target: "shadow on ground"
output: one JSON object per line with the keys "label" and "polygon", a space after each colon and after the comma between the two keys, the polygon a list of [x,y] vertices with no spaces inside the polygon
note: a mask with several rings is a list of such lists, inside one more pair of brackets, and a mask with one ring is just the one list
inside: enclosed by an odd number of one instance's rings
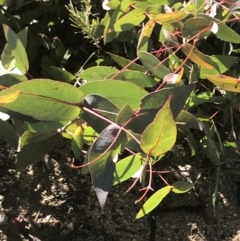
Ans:
{"label": "shadow on ground", "polygon": [[[4,196],[4,200],[2,204],[3,210],[9,215],[16,216],[20,215],[27,223],[30,228],[23,236],[20,231],[5,225],[0,226],[0,240],[16,241],[33,240],[50,241],[54,240],[63,241],[79,241],[83,240],[96,241],[140,241],[169,240],[173,241],[204,240],[218,241],[223,240],[240,240],[237,233],[240,229],[239,216],[236,194],[236,182],[227,174],[223,172],[221,179],[217,209],[217,223],[207,224],[202,210],[196,210],[199,205],[198,201],[192,199],[191,194],[180,195],[177,200],[169,201],[171,207],[163,205],[151,214],[139,220],[135,220],[135,215],[141,206],[133,203],[139,196],[137,187],[129,193],[125,194],[132,181],[114,187],[108,198],[104,212],[99,207],[96,196],[91,187],[91,181],[89,175],[83,175],[77,170],[68,167],[72,154],[63,150],[53,153],[52,169],[48,170],[39,162],[21,172],[15,172],[14,167],[14,159],[10,149],[4,144],[1,149],[0,178],[0,194]],[[200,184],[207,194],[214,190],[214,172],[213,174],[212,183],[203,180]],[[188,205],[194,207],[188,209],[179,207]]]}

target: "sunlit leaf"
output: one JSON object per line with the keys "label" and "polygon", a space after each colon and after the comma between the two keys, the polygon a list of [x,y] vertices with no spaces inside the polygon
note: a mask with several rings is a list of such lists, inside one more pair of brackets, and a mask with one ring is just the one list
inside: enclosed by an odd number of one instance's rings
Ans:
{"label": "sunlit leaf", "polygon": [[144,26],[142,29],[141,33],[139,37],[138,42],[137,51],[148,51],[148,43],[150,40],[151,35],[153,30],[155,26],[155,23],[153,19],[150,19]]}
{"label": "sunlit leaf", "polygon": [[188,58],[195,63],[200,66],[207,69],[218,69],[218,66],[212,60],[209,56],[205,55],[199,51],[196,47],[187,43],[185,43],[181,48],[181,49]]}
{"label": "sunlit leaf", "polygon": [[114,180],[113,185],[119,184],[120,183],[130,178],[141,168],[142,164],[142,156],[139,154],[134,154],[136,155],[131,155],[123,159],[116,163],[116,166],[114,174]]}
{"label": "sunlit leaf", "polygon": [[147,126],[142,135],[141,142],[141,147],[143,151],[147,154],[152,154],[150,155],[158,156],[163,154],[172,148],[176,141],[177,131],[176,125],[173,119],[172,113],[170,107],[170,101],[171,99],[170,96],[166,103],[158,113],[151,124]]}
{"label": "sunlit leaf", "polygon": [[150,212],[161,203],[162,200],[168,195],[172,188],[172,186],[166,186],[157,191],[145,202],[143,206],[140,210],[136,216],[136,219],[138,219],[144,216]]}
{"label": "sunlit leaf", "polygon": [[0,98],[6,95],[16,93],[16,91],[21,91],[18,95],[17,100],[3,105],[8,109],[22,114],[27,115],[39,120],[50,121],[58,121],[71,120],[75,118],[79,115],[80,111],[79,105],[83,99],[83,95],[81,91],[71,85],[61,82],[44,79],[34,79],[34,80],[22,82],[0,92]]}
{"label": "sunlit leaf", "polygon": [[222,40],[227,42],[234,43],[240,43],[240,35],[225,24],[223,23],[219,20],[215,18],[213,18],[207,15],[203,14],[199,14],[199,16],[200,16],[208,21],[212,22],[216,22],[218,25],[218,30],[216,34],[217,37]]}
{"label": "sunlit leaf", "polygon": [[2,95],[0,97],[0,105],[5,105],[12,102],[16,100],[20,93],[20,90],[16,90],[12,92],[13,93]]}
{"label": "sunlit leaf", "polygon": [[218,68],[216,69],[208,69],[201,67],[200,70],[200,78],[202,79],[206,79],[206,75],[216,75],[221,74],[225,72],[235,63],[236,63],[239,58],[240,57],[235,56],[225,55],[216,55],[212,56],[209,56],[213,62],[217,65]]}
{"label": "sunlit leaf", "polygon": [[188,192],[193,187],[195,183],[191,183],[184,181],[178,181],[173,184],[171,185],[173,186],[172,191],[175,193],[180,194]]}
{"label": "sunlit leaf", "polygon": [[117,73],[119,70],[115,68],[108,66],[99,66],[95,67],[91,67],[81,72],[78,76],[82,79],[84,79],[88,81],[104,80],[105,79],[113,74]]}
{"label": "sunlit leaf", "polygon": [[113,31],[118,32],[123,31],[127,31],[132,29],[136,26],[140,24],[145,18],[144,10],[143,9],[137,8],[124,15],[116,21],[114,25],[113,26]]}
{"label": "sunlit leaf", "polygon": [[72,152],[73,150],[74,156],[78,159],[80,159],[82,152],[82,148],[84,143],[83,140],[84,131],[82,127],[80,126],[76,128],[71,141]]}
{"label": "sunlit leaf", "polygon": [[145,67],[144,67],[141,65],[135,63],[135,62],[130,60],[114,54],[110,53],[108,53],[115,62],[120,66],[126,68],[127,65],[127,69],[141,72],[145,72],[146,71]]}
{"label": "sunlit leaf", "polygon": [[9,47],[12,53],[12,54],[16,60],[15,66],[21,71],[24,73],[26,73],[29,67],[29,65],[26,51],[24,47],[22,42],[15,32],[10,28],[7,25],[3,24],[4,33]]}
{"label": "sunlit leaf", "polygon": [[158,77],[158,78],[163,79],[166,75],[171,73],[169,69],[163,64],[161,64],[159,60],[153,55],[150,53],[143,51],[139,52],[138,51],[138,55],[141,61],[146,68]]}
{"label": "sunlit leaf", "polygon": [[174,23],[180,21],[189,15],[190,14],[184,11],[177,11],[175,12],[170,13],[158,14],[154,19],[154,21],[162,25],[165,24],[169,24]]}
{"label": "sunlit leaf", "polygon": [[239,83],[240,85],[240,79],[231,77],[224,75],[207,75],[206,78],[214,84],[227,91],[239,93],[240,92],[240,88]]}
{"label": "sunlit leaf", "polygon": [[81,86],[80,89],[84,94],[86,96],[90,94],[92,94],[94,88],[94,94],[98,95],[103,96],[111,101],[116,107],[121,108],[126,104],[127,104],[132,107],[131,108],[135,109],[139,107],[139,104],[141,99],[147,92],[143,89],[129,82],[125,82],[116,80],[107,80],[103,81],[96,81],[87,83]]}
{"label": "sunlit leaf", "polygon": [[119,111],[119,112],[116,118],[116,122],[118,125],[122,125],[126,122],[132,117],[134,116],[134,112],[132,108],[127,104]]}

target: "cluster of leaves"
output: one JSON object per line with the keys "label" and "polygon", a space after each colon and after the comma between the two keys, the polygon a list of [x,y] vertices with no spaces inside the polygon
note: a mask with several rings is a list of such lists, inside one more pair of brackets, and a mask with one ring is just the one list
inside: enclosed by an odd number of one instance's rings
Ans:
{"label": "cluster of leaves", "polygon": [[[1,61],[5,74],[0,77],[0,134],[19,152],[16,168],[20,170],[37,161],[54,148],[59,136],[70,139],[73,152],[77,159],[81,159],[84,144],[89,146],[82,168],[82,172],[91,174],[93,185],[102,209],[112,186],[121,183],[134,176],[144,185],[143,194],[137,201],[141,201],[152,188],[153,173],[152,167],[171,151],[178,154],[178,139],[188,141],[192,157],[201,151],[208,157],[216,171],[216,187],[213,196],[213,205],[215,205],[221,162],[237,151],[237,132],[236,125],[239,102],[238,57],[240,37],[237,31],[239,27],[238,18],[239,3],[235,1],[223,3],[199,0],[183,2],[172,0],[144,0],[113,0],[108,3],[109,10],[101,21],[89,22],[90,11],[85,15],[71,3],[67,6],[72,19],[82,32],[100,45],[110,46],[111,52],[107,53],[90,67],[74,75],[61,66],[69,61],[71,45],[65,48],[62,41],[55,39],[52,43],[45,39],[44,43],[50,52],[49,56],[43,55],[41,67],[52,79],[39,75],[37,79],[29,77],[29,68],[37,57],[28,53],[28,45],[32,46],[29,29],[33,19],[24,22],[24,16],[14,20],[21,27],[15,28],[7,11],[2,11],[2,23],[6,42],[1,57]],[[170,192],[179,193],[186,193],[196,184],[180,180],[171,185],[161,176],[161,170],[155,172],[167,185],[158,190],[146,201],[135,218],[140,218],[154,209]],[[229,138],[223,138],[217,126],[230,126],[225,130]],[[88,32],[85,28],[87,21],[95,30]],[[119,155],[125,150],[129,151],[127,157],[120,159]],[[207,110],[203,107],[206,102],[211,104]],[[89,1],[85,0],[85,6],[89,6]],[[58,18],[52,20],[53,26]],[[59,27],[63,23],[60,17]]]}

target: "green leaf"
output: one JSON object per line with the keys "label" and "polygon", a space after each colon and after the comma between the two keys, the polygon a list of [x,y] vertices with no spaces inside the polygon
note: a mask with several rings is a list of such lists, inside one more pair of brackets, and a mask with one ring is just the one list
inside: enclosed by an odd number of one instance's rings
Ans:
{"label": "green leaf", "polygon": [[126,123],[130,118],[134,116],[134,112],[131,107],[127,104],[119,111],[119,112],[116,118],[116,122],[118,125],[122,125]]}
{"label": "green leaf", "polygon": [[84,141],[92,143],[96,138],[98,135],[98,134],[92,127],[88,126],[87,126],[84,131],[84,135],[83,137]]}
{"label": "green leaf", "polygon": [[21,170],[27,167],[28,165],[33,164],[39,161],[48,153],[52,150],[55,145],[56,141],[56,135],[45,140],[43,140],[39,142],[34,142],[28,145],[24,146],[19,154],[17,159],[16,168],[17,170]]}
{"label": "green leaf", "polygon": [[186,110],[188,108],[192,108],[200,105],[206,103],[217,103],[215,104],[223,103],[227,101],[225,97],[223,96],[213,96],[213,93],[206,91],[208,92],[203,92],[197,95],[190,96],[185,106]]}
{"label": "green leaf", "polygon": [[28,71],[29,65],[28,61],[27,54],[24,47],[22,42],[15,32],[10,28],[7,25],[3,24],[4,33],[9,47],[12,53],[12,54],[16,60],[15,66],[22,72],[25,73]]}
{"label": "green leaf", "polygon": [[151,54],[147,52],[142,51],[137,53],[141,61],[146,68],[147,69],[152,73],[156,75],[158,78],[163,79],[166,75],[171,73],[169,69],[164,65],[160,63],[160,62],[156,57]]}
{"label": "green leaf", "polygon": [[171,108],[174,118],[178,117],[177,116],[183,108],[185,103],[189,96],[191,92],[195,89],[196,85],[196,83],[192,83],[192,84],[182,86],[178,86],[171,88],[167,87],[158,91],[149,94],[143,97],[141,101],[141,109],[144,111],[152,111],[150,110],[155,109],[159,110],[165,103],[170,95],[172,96],[171,107]]}
{"label": "green leaf", "polygon": [[232,92],[238,93],[240,92],[240,88],[239,83],[240,85],[240,80],[238,78],[234,78],[229,76],[223,75],[208,75],[205,77],[215,85],[220,87],[221,89]]}
{"label": "green leaf", "polygon": [[100,81],[90,82],[83,85],[79,88],[85,96],[92,94],[92,93],[94,89],[94,94],[103,96],[113,103],[116,107],[121,108],[126,104],[128,104],[131,108],[136,109],[139,107],[139,104],[142,97],[148,93],[143,89],[131,83],[115,80],[106,80],[104,81]]}
{"label": "green leaf", "polygon": [[17,67],[15,65],[16,61],[14,57],[13,58],[12,52],[8,44],[7,43],[4,47],[4,48],[1,55],[1,61],[4,68],[9,71],[13,70],[13,69]]}
{"label": "green leaf", "polygon": [[63,127],[67,124],[68,124],[68,121],[58,122],[33,122],[35,123],[25,121],[24,122],[23,126],[25,130],[34,133],[44,133],[48,132],[57,131],[57,130],[62,128]]}
{"label": "green leaf", "polygon": [[149,19],[149,20],[144,26],[142,29],[141,33],[139,37],[138,42],[137,51],[148,51],[148,43],[150,39],[150,37],[155,26],[155,23],[153,19]]}
{"label": "green leaf", "polygon": [[54,66],[51,66],[43,64],[41,66],[44,71],[45,71],[55,79],[61,81],[67,82],[68,83],[72,83],[74,81],[75,77],[74,75],[73,75],[69,72],[65,70],[63,70],[59,68]]}
{"label": "green leaf", "polygon": [[47,132],[34,133],[27,131],[25,131],[21,137],[20,142],[20,146],[23,147],[23,146],[28,145],[32,143],[41,141],[47,139],[52,136],[56,135],[57,133],[57,131]]}
{"label": "green leaf", "polygon": [[[96,95],[89,95],[85,98],[84,105],[84,106],[88,108],[89,109],[94,109],[97,113],[114,122],[116,119],[117,114],[119,110],[110,100],[104,97]],[[100,133],[109,123],[102,119],[94,115],[89,113],[85,110],[84,109],[81,116],[96,132]]]}
{"label": "green leaf", "polygon": [[83,95],[81,91],[71,85],[61,82],[44,79],[35,79],[33,80],[24,82],[13,86],[7,89],[0,92],[0,97],[8,94],[12,93],[17,90],[21,92],[17,98],[17,100],[10,103],[4,105],[4,107],[8,109],[22,114],[27,115],[39,120],[50,121],[62,121],[75,119],[79,115],[80,111],[79,105],[83,99]]}
{"label": "green leaf", "polygon": [[113,185],[115,185],[123,182],[129,179],[130,178],[141,168],[142,164],[142,158],[141,154],[134,154],[136,155],[131,155],[123,159],[116,163],[116,167],[115,168]]}
{"label": "green leaf", "polygon": [[166,103],[158,113],[151,124],[147,126],[142,135],[141,142],[141,147],[143,151],[147,154],[150,154],[154,156],[158,156],[163,154],[170,150],[172,148],[176,141],[177,134],[177,130],[176,125],[174,121],[170,107],[170,102],[171,98],[170,96]]}
{"label": "green leaf", "polygon": [[80,78],[85,80],[90,81],[102,80],[106,79],[112,75],[113,74],[115,74],[120,71],[119,70],[115,68],[107,66],[98,66],[94,67],[91,67],[81,72],[79,75]]}
{"label": "green leaf", "polygon": [[15,150],[18,150],[19,144],[19,136],[17,132],[11,124],[6,121],[4,121],[0,120],[0,136],[4,138]]}
{"label": "green leaf", "polygon": [[82,152],[82,148],[84,143],[83,142],[83,136],[84,134],[82,129],[79,125],[79,127],[77,127],[75,131],[72,139],[71,142],[72,151],[73,151],[75,157],[80,160],[80,159]]}
{"label": "green leaf", "polygon": [[15,74],[7,74],[0,76],[0,86],[9,87],[13,86],[13,85],[29,80],[24,76],[23,76]]}
{"label": "green leaf", "polygon": [[166,186],[157,191],[145,202],[143,206],[140,210],[136,216],[136,219],[138,219],[144,216],[150,212],[161,203],[162,200],[168,195],[172,188],[172,186]]}
{"label": "green leaf", "polygon": [[192,188],[195,184],[196,183],[191,183],[184,181],[178,181],[173,184],[171,185],[173,186],[172,191],[177,194],[180,194],[185,193],[192,189]]}
{"label": "green leaf", "polygon": [[127,69],[141,72],[145,72],[146,71],[145,67],[144,67],[141,65],[137,64],[133,61],[122,57],[111,53],[108,53],[115,62],[120,66],[124,68],[128,67],[127,68]]}
{"label": "green leaf", "polygon": [[141,110],[137,118],[136,118],[128,124],[126,128],[130,128],[133,132],[141,134],[143,132],[147,125],[149,125],[153,120],[160,109],[165,104],[167,100],[170,95],[172,96],[171,106],[171,110],[173,115],[174,120],[183,108],[187,99],[192,91],[196,88],[196,83],[192,83],[192,84],[181,86],[170,88],[165,88],[148,94],[142,98],[140,106]]}
{"label": "green leaf", "polygon": [[[146,74],[138,71],[128,70],[126,70],[121,73],[121,75],[122,79],[126,81],[130,82],[143,88],[147,87],[151,87],[156,86],[158,82]],[[117,78],[119,77],[118,75]]]}
{"label": "green leaf", "polygon": [[199,17],[194,17],[196,18],[190,18],[183,24],[182,29],[182,33],[183,37],[188,38],[197,37],[197,39],[201,39],[211,34],[211,27],[212,23],[203,18]]}
{"label": "green leaf", "polygon": [[199,13],[203,13],[204,11],[205,4],[205,0],[197,0],[193,2],[191,2],[195,5],[196,11],[196,17]]}
{"label": "green leaf", "polygon": [[155,15],[154,21],[162,25],[164,24],[168,24],[175,23],[180,21],[189,15],[189,13],[184,11],[177,11],[175,12],[161,14],[163,13],[161,13],[156,16]]}
{"label": "green leaf", "polygon": [[179,114],[176,119],[176,122],[184,123],[184,128],[191,128],[195,129],[202,130],[201,122],[192,114],[190,112],[183,110],[179,113]]}
{"label": "green leaf", "polygon": [[123,147],[121,147],[126,141],[126,134],[120,130],[119,126],[115,124],[111,124],[106,128],[104,129],[96,140],[90,148],[87,157],[88,162],[94,188],[100,205],[103,210],[105,204],[107,196],[113,184],[113,174],[115,170],[115,164],[113,161],[113,156],[115,156],[117,152],[120,152]]}
{"label": "green leaf", "polygon": [[202,124],[203,128],[206,135],[206,137],[203,144],[205,147],[202,152],[208,157],[211,162],[213,166],[218,165],[219,165],[221,157],[221,152],[218,147],[215,141],[213,140],[211,130],[208,125],[207,123]]}
{"label": "green leaf", "polygon": [[233,64],[236,63],[239,58],[240,57],[225,55],[217,55],[213,56],[209,56],[211,59],[218,67],[217,69],[208,69],[201,67],[200,70],[200,78],[202,79],[206,79],[206,76],[209,75],[216,75],[221,74],[225,72],[232,67]]}
{"label": "green leaf", "polygon": [[102,23],[105,27],[103,31],[103,38],[104,44],[106,44],[117,38],[119,34],[119,31],[118,33],[114,31],[113,32],[113,27],[115,23],[124,13],[129,11],[131,9],[127,7],[125,10],[122,10],[121,7],[123,6],[119,5],[110,15],[110,11],[106,13],[106,14],[103,20],[102,19]]}
{"label": "green leaf", "polygon": [[227,42],[234,43],[240,43],[240,35],[225,24],[223,23],[221,23],[221,21],[215,18],[213,18],[207,15],[203,14],[200,14],[198,15],[210,22],[216,22],[218,25],[218,31],[215,35],[220,39]]}
{"label": "green leaf", "polygon": [[19,32],[18,31],[17,35],[21,41],[25,49],[26,49],[27,45],[27,39],[28,31],[28,27],[25,28]]}
{"label": "green leaf", "polygon": [[203,68],[208,69],[218,69],[218,67],[216,64],[209,56],[205,55],[199,51],[196,47],[190,44],[186,43],[183,45],[182,45],[181,49],[183,52],[191,61],[200,66]]}
{"label": "green leaf", "polygon": [[114,25],[112,30],[116,32],[127,31],[132,29],[136,26],[140,24],[145,18],[144,10],[139,8],[137,8],[127,13],[117,20],[116,21]]}

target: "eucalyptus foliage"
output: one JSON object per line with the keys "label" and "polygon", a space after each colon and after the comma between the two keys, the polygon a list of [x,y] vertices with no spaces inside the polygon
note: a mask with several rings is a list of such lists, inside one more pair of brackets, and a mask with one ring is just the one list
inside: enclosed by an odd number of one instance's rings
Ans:
{"label": "eucalyptus foliage", "polygon": [[[235,2],[217,4],[202,0],[190,1],[160,0],[118,0],[104,1],[104,8],[101,13],[93,12],[91,1],[85,0],[61,5],[59,1],[52,1],[48,6],[55,6],[47,17],[54,15],[54,19],[49,19],[46,29],[45,23],[38,23],[43,34],[37,45],[32,42],[36,34],[31,26],[36,23],[35,14],[39,9],[38,16],[46,16],[42,10],[45,3],[35,3],[38,8],[16,19],[11,11],[11,4],[6,8],[2,6],[1,21],[6,42],[1,55],[0,98],[0,134],[19,152],[16,168],[20,170],[37,161],[53,149],[59,136],[70,139],[73,152],[76,158],[81,160],[83,147],[87,144],[88,150],[81,169],[83,173],[90,173],[95,191],[102,209],[112,186],[120,184],[133,177],[144,185],[140,202],[151,190],[154,177],[153,167],[171,152],[177,155],[179,143],[183,140],[187,141],[192,156],[202,153],[208,157],[216,171],[216,186],[212,199],[215,206],[221,163],[237,151],[237,135],[235,125],[236,121],[235,114],[239,112],[239,99],[240,85],[238,64],[239,58],[235,53],[239,52],[240,36],[238,32],[239,26],[239,3]],[[71,61],[72,51],[64,39],[46,37],[63,24],[67,17],[89,41],[94,41],[99,52],[97,61],[93,61],[90,66],[75,73],[65,70],[64,65]],[[143,205],[135,218],[140,218],[154,209],[171,192],[179,194],[187,192],[193,188],[199,177],[192,181],[180,180],[170,185],[161,175],[161,170],[156,170],[163,181],[163,187],[155,191]],[[43,45],[49,52],[41,57],[41,70],[37,77],[32,78],[29,72],[39,53],[31,53]],[[230,125],[228,132],[229,139],[221,137],[215,121]],[[203,107],[204,103],[211,103],[211,109],[207,114]],[[24,9],[26,3],[20,3],[12,9]],[[123,158],[122,152],[128,152],[127,156]],[[216,117],[220,112],[224,118]],[[100,8],[96,3],[95,10]]]}

